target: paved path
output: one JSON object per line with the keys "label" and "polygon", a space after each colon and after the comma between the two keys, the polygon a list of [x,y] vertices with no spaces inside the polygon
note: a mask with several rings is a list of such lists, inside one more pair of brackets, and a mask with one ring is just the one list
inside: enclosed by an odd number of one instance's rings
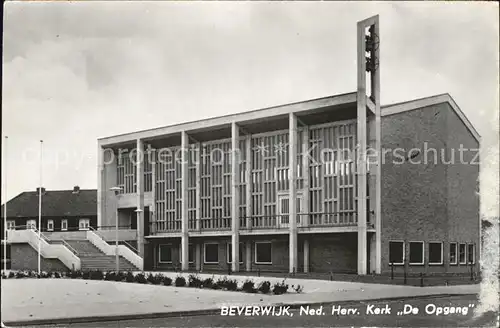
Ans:
{"label": "paved path", "polygon": [[[201,310],[216,309],[228,305],[245,305],[300,304],[372,299],[377,298],[406,297],[442,294],[475,294],[479,292],[479,285],[438,287],[417,287],[310,280],[288,279],[287,284],[300,284],[304,286],[304,293],[289,293],[282,295],[267,295],[213,290],[197,289],[185,287],[173,287],[86,280],[62,279],[7,279],[2,282],[2,318],[4,322],[54,319],[95,316],[113,316]],[[267,280],[274,282],[282,279],[262,277],[258,278],[252,277],[252,281]],[[246,277],[238,277],[239,281],[244,281]],[[203,277],[213,275],[199,275]]]}
{"label": "paved path", "polygon": [[[65,327],[74,328],[101,327],[105,328],[128,327],[254,327],[342,327],[357,326],[361,327],[366,325],[378,327],[388,326],[409,327],[494,327],[496,318],[495,313],[488,313],[482,316],[475,317],[470,304],[474,305],[478,302],[473,294],[456,297],[433,297],[425,299],[414,299],[396,300],[385,302],[364,302],[348,306],[353,309],[358,310],[359,314],[339,316],[331,314],[332,305],[323,305],[324,315],[306,315],[298,309],[289,311],[291,316],[224,316],[220,315],[184,317],[178,318],[164,318],[86,323],[40,326],[40,328],[58,328]],[[425,312],[425,307],[432,303],[439,307],[467,308],[465,312],[445,315],[443,314],[437,315]],[[379,308],[384,308],[387,304],[392,313],[379,315],[367,313],[367,307],[372,306]],[[406,304],[421,310],[416,314],[398,315],[398,313]]]}

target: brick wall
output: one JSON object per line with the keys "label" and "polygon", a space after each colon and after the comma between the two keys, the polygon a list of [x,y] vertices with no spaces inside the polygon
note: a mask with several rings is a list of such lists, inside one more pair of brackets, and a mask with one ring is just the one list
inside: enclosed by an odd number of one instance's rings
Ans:
{"label": "brick wall", "polygon": [[[19,244],[11,244],[11,270],[38,270],[38,254],[36,250],[28,244]],[[48,259],[41,257],[41,271],[67,271],[68,269],[62,262],[57,259]]]}
{"label": "brick wall", "polygon": [[[455,157],[459,156],[457,147],[461,144],[470,148],[477,148],[477,143],[447,103],[384,117],[382,123],[382,148],[392,152],[385,152],[382,169],[382,268],[384,272],[390,271],[389,260],[389,240],[425,241],[425,264],[421,266],[411,266],[407,269],[411,272],[467,272],[467,267],[449,266],[449,242],[479,242],[479,203],[475,191],[476,182],[479,172],[479,166],[467,164],[448,164],[451,157],[450,149],[455,149]],[[428,266],[428,245],[429,241],[439,241],[444,243],[444,264],[439,266]],[[412,159],[407,158],[412,148],[420,149],[420,153]],[[463,157],[471,159],[475,154],[470,152]]]}
{"label": "brick wall", "polygon": [[309,245],[310,267],[310,272],[323,272],[352,273],[357,272],[357,233],[341,233],[337,234],[319,234],[310,239]]}

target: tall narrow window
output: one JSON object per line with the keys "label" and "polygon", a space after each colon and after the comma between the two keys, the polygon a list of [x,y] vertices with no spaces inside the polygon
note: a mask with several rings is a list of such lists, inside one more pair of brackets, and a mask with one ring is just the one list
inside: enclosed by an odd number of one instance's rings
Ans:
{"label": "tall narrow window", "polygon": [[434,265],[444,264],[443,263],[443,244],[440,242],[430,242],[429,245],[429,264]]}
{"label": "tall narrow window", "polygon": [[450,264],[455,265],[457,264],[457,243],[450,243]]}
{"label": "tall narrow window", "polygon": [[390,264],[399,265],[405,264],[404,263],[404,242],[400,241],[390,241],[389,244],[389,260]]}
{"label": "tall narrow window", "polygon": [[420,265],[424,264],[424,242],[417,241],[419,242],[410,242],[409,245],[409,264],[412,265]]}
{"label": "tall narrow window", "polygon": [[460,245],[459,243],[459,263],[462,264],[466,264],[466,245],[465,243],[461,243]]}
{"label": "tall narrow window", "polygon": [[467,263],[470,264],[475,264],[475,251],[474,244],[469,244],[467,245],[468,249],[467,253],[468,257]]}

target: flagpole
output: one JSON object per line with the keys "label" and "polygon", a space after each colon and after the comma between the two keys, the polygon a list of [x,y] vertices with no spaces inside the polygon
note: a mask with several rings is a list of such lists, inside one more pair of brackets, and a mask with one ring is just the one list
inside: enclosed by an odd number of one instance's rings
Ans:
{"label": "flagpole", "polygon": [[4,219],[4,245],[3,243],[4,250],[4,254],[3,258],[4,262],[3,268],[5,273],[7,269],[7,199],[8,201],[7,194],[7,146],[8,136],[5,136],[4,147],[3,162],[4,166],[3,175],[4,173],[3,180],[4,184],[3,189],[4,187],[3,193],[5,201],[4,204],[4,209],[3,213]]}
{"label": "flagpole", "polygon": [[42,211],[42,177],[43,159],[42,155],[43,145],[43,140],[40,140],[40,178],[39,199],[39,207],[38,238],[38,273],[40,276],[41,272],[41,253],[40,255],[41,249],[41,232],[42,226],[41,221]]}

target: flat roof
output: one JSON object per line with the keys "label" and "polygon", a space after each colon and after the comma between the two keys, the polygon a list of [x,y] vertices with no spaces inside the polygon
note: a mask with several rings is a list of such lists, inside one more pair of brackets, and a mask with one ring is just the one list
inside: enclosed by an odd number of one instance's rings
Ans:
{"label": "flat roof", "polygon": [[98,139],[100,145],[106,145],[119,143],[141,138],[153,138],[159,136],[177,133],[184,131],[188,132],[210,128],[221,127],[229,125],[233,122],[239,123],[256,122],[272,117],[287,115],[293,113],[301,114],[318,108],[345,105],[351,103],[356,103],[357,96],[356,92],[347,93],[309,100],[243,112],[183,123],[117,135]]}
{"label": "flat roof", "polygon": [[[273,117],[278,117],[287,115],[291,113],[296,113],[299,117],[319,108],[339,106],[356,103],[357,99],[357,92],[353,92],[343,94],[335,95],[271,107],[204,119],[144,130],[111,136],[97,139],[100,146],[108,146],[138,139],[149,139],[162,136],[171,135],[185,131],[189,133],[204,130],[221,127],[227,127],[234,122],[242,124],[253,122],[257,123]],[[396,114],[443,103],[448,103],[477,141],[480,141],[480,136],[469,120],[467,118],[450,95],[446,93],[418,99],[381,106],[381,116],[386,116]]]}

